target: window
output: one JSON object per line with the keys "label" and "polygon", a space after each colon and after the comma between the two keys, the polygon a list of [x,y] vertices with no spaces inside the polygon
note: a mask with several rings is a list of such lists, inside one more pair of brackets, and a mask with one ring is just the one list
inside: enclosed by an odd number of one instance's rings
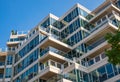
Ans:
{"label": "window", "polygon": [[12,63],[12,59],[13,59],[12,55],[8,55],[7,58],[7,65],[11,65]]}
{"label": "window", "polygon": [[35,76],[37,75],[38,71],[38,64],[35,64],[35,65],[26,71],[24,73],[14,80],[14,82],[26,82],[31,79]]}
{"label": "window", "polygon": [[33,52],[28,56],[21,62],[17,65],[15,67],[15,74],[13,75],[19,74],[17,73],[22,72],[20,71],[24,69],[38,59],[38,49]]}
{"label": "window", "polygon": [[120,80],[115,81],[118,82],[120,82]]}
{"label": "window", "polygon": [[12,68],[6,68],[5,78],[11,78],[12,72]]}
{"label": "window", "polygon": [[106,67],[107,72],[108,76],[108,78],[110,78],[114,76],[112,66],[111,64],[107,64]]}
{"label": "window", "polygon": [[43,41],[47,36],[43,35],[44,34],[40,34],[37,36],[30,42],[23,48],[15,55],[15,63],[23,57],[35,47],[39,44],[39,42]]}

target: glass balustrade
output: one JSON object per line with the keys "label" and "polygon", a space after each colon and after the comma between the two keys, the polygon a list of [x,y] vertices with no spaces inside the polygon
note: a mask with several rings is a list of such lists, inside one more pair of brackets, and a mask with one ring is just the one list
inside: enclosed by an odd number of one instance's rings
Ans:
{"label": "glass balustrade", "polygon": [[43,50],[42,49],[40,53],[40,57],[41,57],[46,54],[46,53],[50,51],[63,56],[64,54],[65,56],[65,53],[57,49],[50,46],[48,47]]}
{"label": "glass balustrade", "polygon": [[63,75],[63,78],[67,79],[71,81],[76,82],[76,74],[72,73],[67,73]]}
{"label": "glass balustrade", "polygon": [[[103,60],[103,59],[107,57],[105,54],[106,53],[101,53],[100,55],[96,56],[93,58],[87,61],[88,60],[83,60],[81,61],[81,65],[85,66],[86,67],[90,66],[98,62]],[[79,63],[79,62],[78,61],[78,63]]]}
{"label": "glass balustrade", "polygon": [[87,46],[87,51],[94,49],[96,47],[102,43],[106,41],[107,40],[103,37],[101,38],[95,42],[90,45]]}
{"label": "glass balustrade", "polygon": [[50,35],[49,36],[58,40],[61,40],[60,35],[59,36],[53,33],[50,32],[53,32],[51,31],[55,29],[50,29],[52,28],[48,27],[46,28],[41,26],[40,29],[48,33],[50,33]]}
{"label": "glass balustrade", "polygon": [[62,80],[63,79],[67,79],[65,80],[76,82],[76,75],[71,73],[65,73],[67,74],[62,74],[64,75],[60,74],[56,75],[51,78],[46,81],[48,82],[61,82]]}
{"label": "glass balustrade", "polygon": [[54,34],[50,34],[50,37],[54,38],[58,40],[61,40],[60,36],[58,36]]}
{"label": "glass balustrade", "polygon": [[[114,16],[113,13],[110,13],[107,15],[108,16],[108,18],[104,17],[100,19],[101,20],[102,19],[102,21],[100,21],[100,23],[96,25],[90,32],[90,33],[85,36],[86,37],[89,36],[89,35],[98,29],[101,28],[103,25],[105,25],[106,23],[108,23],[108,22],[118,27],[119,26],[120,21],[118,21]],[[116,12],[115,12],[116,13]],[[116,15],[117,15],[117,14]],[[104,19],[104,20],[103,20]]]}
{"label": "glass balustrade", "polygon": [[62,64],[58,62],[51,60],[46,61],[48,62],[42,63],[40,65],[40,71],[44,70],[45,69],[49,66],[53,66],[60,69],[62,68]]}
{"label": "glass balustrade", "polygon": [[61,75],[56,75],[51,78],[46,81],[48,82],[59,82],[59,80],[60,80],[64,77]]}

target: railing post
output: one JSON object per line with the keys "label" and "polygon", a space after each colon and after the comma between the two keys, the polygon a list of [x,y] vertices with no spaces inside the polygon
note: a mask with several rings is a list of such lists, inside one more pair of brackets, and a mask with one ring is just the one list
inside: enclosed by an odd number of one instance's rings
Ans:
{"label": "railing post", "polygon": [[105,15],[107,20],[109,21],[107,22],[111,22],[108,16],[106,15]]}
{"label": "railing post", "polygon": [[73,61],[76,62],[76,58],[74,56]]}
{"label": "railing post", "polygon": [[62,63],[61,68],[62,71],[64,69],[64,65]]}
{"label": "railing post", "polygon": [[55,62],[55,67],[57,67],[57,62]]}
{"label": "railing post", "polygon": [[48,60],[48,66],[50,66],[51,62],[51,60]]}

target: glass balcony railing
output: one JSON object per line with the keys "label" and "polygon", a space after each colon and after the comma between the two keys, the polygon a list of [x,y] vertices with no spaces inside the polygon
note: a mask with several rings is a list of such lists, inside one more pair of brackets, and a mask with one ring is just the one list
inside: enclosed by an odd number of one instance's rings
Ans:
{"label": "glass balcony railing", "polygon": [[7,51],[15,51],[17,49],[14,47],[9,47],[8,46]]}
{"label": "glass balcony railing", "polygon": [[0,66],[4,66],[5,64],[5,62],[0,62]]}
{"label": "glass balcony railing", "polygon": [[49,28],[42,27],[44,26],[40,26],[40,29],[44,31],[49,33],[50,32],[50,28],[48,27]]}
{"label": "glass balcony railing", "polygon": [[40,29],[48,33],[49,35],[49,36],[53,38],[61,41],[62,40],[60,36],[61,35],[56,35],[59,33],[56,34],[55,35],[53,31],[57,31],[55,30],[50,28],[50,26],[49,26],[46,28],[42,26],[40,26]]}
{"label": "glass balcony railing", "polygon": [[46,54],[46,53],[50,51],[63,56],[64,54],[65,56],[65,53],[57,49],[50,46],[46,48],[40,52],[40,57],[41,57]]}
{"label": "glass balcony railing", "polygon": [[103,59],[107,57],[105,54],[106,53],[101,53],[101,54],[87,61],[83,60],[81,61],[81,65],[85,66],[86,67],[93,65],[98,62],[103,60]]}
{"label": "glass balcony railing", "polygon": [[46,81],[48,82],[59,82],[59,80],[60,80],[64,77],[61,75],[56,75],[51,78]]}
{"label": "glass balcony railing", "polygon": [[106,41],[107,40],[103,37],[101,38],[97,41],[92,44],[87,46],[87,51],[89,51],[93,49],[102,43]]}
{"label": "glass balcony railing", "polygon": [[61,40],[60,36],[58,36],[54,34],[50,34],[50,37],[52,37],[56,39],[61,41]]}
{"label": "glass balcony railing", "polygon": [[99,28],[101,27],[109,21],[107,20],[106,20],[102,22],[98,25],[92,30],[90,31],[91,33],[95,31]]}
{"label": "glass balcony railing", "polygon": [[57,68],[62,69],[62,64],[52,60],[48,60],[48,61],[42,64],[40,64],[40,71],[44,70],[45,69],[49,66],[53,66]]}
{"label": "glass balcony railing", "polygon": [[76,74],[71,73],[67,73],[63,75],[63,78],[67,79],[73,82],[76,82]]}
{"label": "glass balcony railing", "polygon": [[48,82],[61,82],[62,79],[65,79],[71,82],[76,82],[76,75],[71,73],[67,73],[63,75],[61,74],[56,75],[51,78],[46,81]]}
{"label": "glass balcony railing", "polygon": [[[103,21],[98,22],[100,23],[98,24],[90,31],[91,32],[84,37],[87,37],[92,33],[100,28],[107,23],[110,23],[116,26],[117,28],[119,26],[120,22],[120,21],[119,21],[114,17],[113,13],[109,13],[108,16],[108,18],[104,17],[100,19]],[[117,13],[115,11],[113,12]],[[117,15],[118,14],[116,14],[116,15]],[[105,20],[103,20],[103,19],[104,19]]]}
{"label": "glass balcony railing", "polygon": [[86,37],[87,37],[92,33],[100,28],[107,23],[108,23],[108,19],[105,20],[100,23],[100,24],[95,26],[90,32],[90,33],[85,36]]}

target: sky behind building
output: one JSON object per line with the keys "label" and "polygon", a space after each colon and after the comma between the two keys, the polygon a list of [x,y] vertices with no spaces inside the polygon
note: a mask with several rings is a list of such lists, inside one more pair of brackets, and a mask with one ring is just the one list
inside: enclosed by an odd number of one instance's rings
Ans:
{"label": "sky behind building", "polygon": [[35,27],[42,19],[50,13],[51,13],[59,17],[61,16],[77,3],[79,3],[87,8],[92,11],[93,10],[104,1],[106,0],[0,0],[0,47],[3,48],[6,46],[6,42],[9,38],[9,37],[11,30],[23,31],[27,31],[30,30],[30,29]]}

